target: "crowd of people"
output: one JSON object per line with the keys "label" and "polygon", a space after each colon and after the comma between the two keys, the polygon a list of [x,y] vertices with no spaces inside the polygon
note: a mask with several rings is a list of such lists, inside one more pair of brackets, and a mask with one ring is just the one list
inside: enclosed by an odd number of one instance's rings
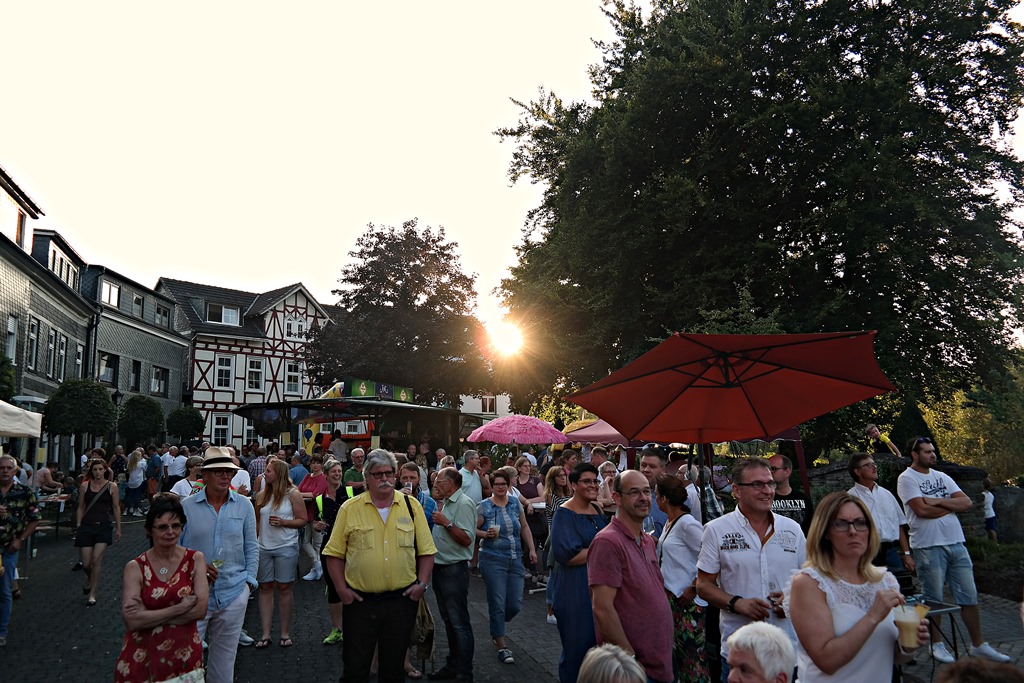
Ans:
{"label": "crowd of people", "polygon": [[[165,446],[89,453],[76,491],[76,546],[80,548],[86,606],[96,605],[104,550],[121,537],[122,516],[143,514],[150,547],[124,567],[121,601],[126,633],[114,676],[117,681],[180,680],[232,681],[238,645],[290,647],[294,584],[304,563],[306,581],[324,581],[330,625],[322,644],[342,646],[345,682],[394,682],[425,677],[410,661],[411,635],[432,589],[448,640],[443,665],[425,675],[432,680],[472,681],[477,650],[468,610],[471,576],[481,575],[487,597],[488,631],[499,663],[516,663],[504,631],[521,609],[527,578],[545,582],[550,623],[556,625],[562,649],[557,675],[562,683],[795,681],[898,680],[899,668],[927,643],[936,661],[954,661],[942,643],[938,619],[917,618],[910,641],[899,633],[892,611],[907,602],[893,571],[917,571],[926,601],[940,603],[948,584],[969,631],[971,656],[997,662],[1010,659],[983,641],[970,561],[956,514],[972,504],[951,478],[935,469],[935,444],[922,436],[907,445],[912,464],[899,478],[898,497],[880,486],[872,453],[858,453],[848,461],[853,487],[815,502],[789,485],[792,465],[787,457],[739,458],[733,464],[728,487],[736,508],[725,513],[709,469],[700,463],[668,462],[663,450],[652,445],[637,452],[635,469],[610,460],[604,447],[511,457],[499,464],[473,449],[463,452],[461,468],[442,448],[429,455],[414,444],[405,452],[316,446],[310,454],[278,444],[187,449]],[[0,457],[0,646],[6,642],[11,610],[11,579],[20,546],[40,521],[34,490],[17,482],[18,461],[6,454]],[[250,597],[257,594],[261,633],[253,639],[241,629]],[[873,441],[898,452],[870,430]]]}

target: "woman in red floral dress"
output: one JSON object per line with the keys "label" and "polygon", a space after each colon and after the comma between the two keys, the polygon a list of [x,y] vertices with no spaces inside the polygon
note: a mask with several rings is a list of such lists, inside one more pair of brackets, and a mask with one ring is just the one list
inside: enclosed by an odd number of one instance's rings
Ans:
{"label": "woman in red floral dress", "polygon": [[206,615],[209,589],[206,577],[206,562],[202,553],[184,548],[177,543],[186,520],[179,498],[172,494],[160,494],[154,498],[146,518],[145,527],[153,542],[153,547],[127,564],[124,571],[122,613],[127,629],[123,647],[115,668],[115,682],[142,683],[169,681],[203,681],[202,650],[196,623]]}

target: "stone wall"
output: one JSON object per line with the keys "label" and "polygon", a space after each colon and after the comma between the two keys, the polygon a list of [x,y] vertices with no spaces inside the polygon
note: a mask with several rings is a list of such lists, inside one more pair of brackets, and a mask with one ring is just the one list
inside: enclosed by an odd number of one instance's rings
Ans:
{"label": "stone wall", "polygon": [[[984,536],[984,511],[982,501],[983,482],[987,475],[985,471],[979,468],[956,465],[947,461],[939,461],[934,468],[949,475],[974,503],[973,507],[958,514],[965,536]],[[816,504],[822,491],[846,491],[854,484],[847,470],[848,458],[840,462],[812,469],[808,474]],[[1024,495],[1006,496],[1005,509],[1007,518],[999,520],[1000,537],[1003,527],[1024,535]],[[910,465],[910,458],[899,458],[886,454],[875,454],[874,458],[880,467],[880,483],[888,488],[895,494],[895,476],[886,477],[886,470],[894,475]],[[1000,493],[996,491],[997,515],[1001,516],[1003,511],[1000,507]],[[1020,494],[1024,494],[1019,488],[1015,490]],[[1006,486],[997,488],[1008,490]]]}
{"label": "stone wall", "polygon": [[1024,543],[1024,489],[1000,485],[993,488],[995,500],[994,504],[996,513],[998,540],[1002,542]]}

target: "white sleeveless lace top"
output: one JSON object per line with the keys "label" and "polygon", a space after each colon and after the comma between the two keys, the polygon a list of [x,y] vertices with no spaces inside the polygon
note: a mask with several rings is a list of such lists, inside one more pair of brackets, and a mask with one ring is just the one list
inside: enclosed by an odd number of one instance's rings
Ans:
{"label": "white sleeveless lace top", "polygon": [[[826,675],[815,665],[798,641],[798,656],[799,683],[859,683],[869,681],[887,681],[891,679],[897,633],[894,619],[890,616],[881,622],[855,657],[831,676]],[[827,604],[833,615],[833,624],[835,635],[839,636],[851,629],[870,610],[878,591],[885,589],[899,591],[898,580],[887,571],[880,582],[856,585],[840,580],[834,580],[824,576],[815,569],[807,567],[799,571],[814,579],[826,597]],[[786,613],[790,612],[789,595],[787,590],[785,605]]]}

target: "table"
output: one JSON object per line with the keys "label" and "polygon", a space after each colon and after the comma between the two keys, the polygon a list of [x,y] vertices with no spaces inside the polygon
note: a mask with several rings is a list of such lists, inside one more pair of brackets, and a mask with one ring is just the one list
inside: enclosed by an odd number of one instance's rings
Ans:
{"label": "table", "polygon": [[[932,601],[920,601],[931,609],[926,617],[929,622],[939,633],[943,640],[952,647],[954,659],[959,659],[959,653],[958,642],[963,638],[959,631],[959,627],[953,615],[961,611],[960,605]],[[934,619],[948,614],[951,625],[949,638],[944,633]],[[934,678],[936,661],[931,655],[929,646],[928,656],[932,664],[932,673],[930,677]]]}

